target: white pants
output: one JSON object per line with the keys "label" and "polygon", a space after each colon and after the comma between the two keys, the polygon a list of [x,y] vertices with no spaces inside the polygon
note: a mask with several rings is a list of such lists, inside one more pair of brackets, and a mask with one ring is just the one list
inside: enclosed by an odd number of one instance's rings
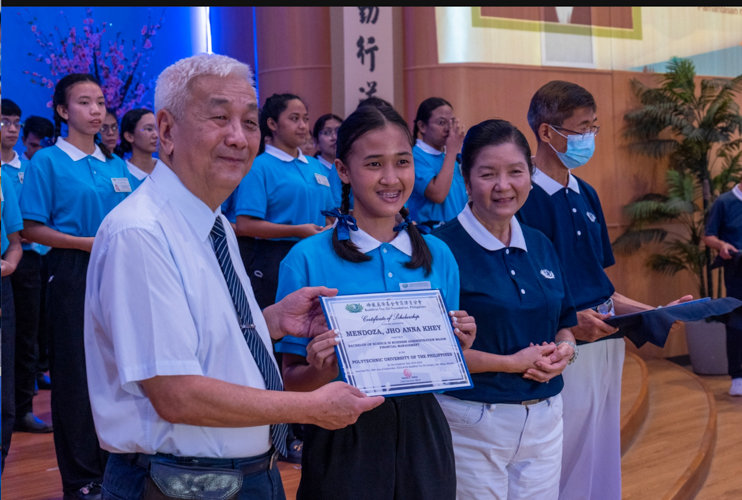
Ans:
{"label": "white pants", "polygon": [[563,371],[564,387],[562,394],[564,405],[564,438],[562,462],[562,472],[559,495],[560,500],[621,500],[620,408],[622,375],[625,353],[625,343],[623,339],[611,339],[579,346],[578,360]]}
{"label": "white pants", "polygon": [[562,400],[560,395],[533,405],[487,404],[461,400],[444,395],[436,395],[451,429],[456,464],[457,500],[479,499],[515,500],[520,499],[556,500],[558,495],[562,448]]}

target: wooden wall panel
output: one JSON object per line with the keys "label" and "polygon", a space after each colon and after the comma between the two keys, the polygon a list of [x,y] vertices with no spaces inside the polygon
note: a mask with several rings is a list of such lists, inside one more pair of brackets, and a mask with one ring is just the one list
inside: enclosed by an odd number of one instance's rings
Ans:
{"label": "wooden wall panel", "polygon": [[292,93],[300,96],[309,109],[310,125],[320,116],[332,110],[332,82],[330,32],[330,7],[256,7],[259,88],[261,105],[274,93]]}

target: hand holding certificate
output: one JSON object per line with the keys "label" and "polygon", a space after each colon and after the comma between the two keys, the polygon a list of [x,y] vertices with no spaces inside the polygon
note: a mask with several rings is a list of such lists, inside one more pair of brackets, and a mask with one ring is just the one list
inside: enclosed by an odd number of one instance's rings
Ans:
{"label": "hand holding certificate", "polygon": [[339,365],[345,380],[369,396],[380,395],[388,396],[470,388],[472,383],[456,336],[439,290],[362,294],[320,298],[330,329],[339,330],[340,343],[336,348]]}

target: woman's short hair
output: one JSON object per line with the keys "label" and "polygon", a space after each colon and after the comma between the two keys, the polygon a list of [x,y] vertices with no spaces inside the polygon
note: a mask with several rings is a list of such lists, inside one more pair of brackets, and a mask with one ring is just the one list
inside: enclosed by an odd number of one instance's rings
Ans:
{"label": "woman's short hair", "polygon": [[162,109],[168,110],[176,119],[180,119],[184,116],[186,107],[190,101],[191,81],[200,76],[215,76],[226,77],[230,75],[242,77],[254,87],[252,71],[248,65],[230,57],[216,54],[198,54],[178,61],[166,68],[158,77],[155,90],[155,114]]}
{"label": "woman's short hair", "polygon": [[487,147],[510,143],[514,144],[522,153],[531,175],[533,174],[533,167],[530,147],[526,138],[520,130],[508,121],[499,119],[491,119],[482,122],[470,128],[465,136],[461,154],[461,172],[466,181],[469,181],[472,169],[480,152]]}

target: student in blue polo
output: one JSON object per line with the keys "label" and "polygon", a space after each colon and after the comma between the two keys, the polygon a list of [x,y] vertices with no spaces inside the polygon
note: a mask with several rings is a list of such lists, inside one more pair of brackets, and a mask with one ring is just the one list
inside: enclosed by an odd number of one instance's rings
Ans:
{"label": "student in blue polo", "polygon": [[[298,241],[328,229],[331,223],[321,212],[331,210],[334,205],[327,169],[314,158],[303,155],[299,146],[305,143],[309,133],[307,108],[298,96],[290,94],[275,94],[268,98],[260,113],[261,143],[260,153],[235,193],[236,234],[241,238],[257,238],[250,261],[245,263],[257,301],[261,308],[267,307],[275,302],[278,282],[278,270],[280,262]],[[265,144],[266,136],[270,137],[270,145]]]}
{"label": "student in blue polo", "polygon": [[[714,202],[711,208],[705,228],[705,244],[717,250],[724,261],[724,279],[727,296],[742,299],[742,270],[739,266],[739,252],[742,247],[742,186],[738,183],[730,190],[720,195]],[[733,323],[728,323],[726,329],[728,372],[731,378],[731,386],[729,390],[729,396],[742,396],[742,330],[734,327]]]}
{"label": "student in blue polo", "polygon": [[[15,430],[20,432],[43,433],[52,432],[52,426],[35,416],[33,412],[33,399],[35,394],[38,359],[37,346],[39,331],[41,300],[40,293],[42,286],[41,279],[42,257],[49,248],[33,243],[22,243],[23,257],[11,277],[15,307]],[[29,160],[22,159],[14,149],[18,138],[17,132],[20,128],[21,110],[14,102],[8,99],[2,99],[2,172],[6,183],[12,186],[19,200]]]}
{"label": "student in blue polo", "polygon": [[[609,337],[618,331],[603,321],[615,313],[620,315],[654,309],[616,292],[604,270],[615,263],[605,220],[598,195],[594,188],[572,174],[571,170],[586,164],[594,153],[597,132],[597,106],[590,92],[576,84],[563,81],[552,81],[540,88],[532,98],[527,117],[538,144],[534,160],[531,195],[518,213],[519,221],[540,231],[552,242],[561,260],[577,312],[578,325],[571,330],[580,345],[580,361],[564,370],[565,388],[563,394],[565,427],[563,445],[560,499],[617,500],[621,498],[620,410],[622,372],[625,353],[625,339]],[[686,295],[672,304],[693,299]]]}
{"label": "student in blue polo", "polygon": [[528,142],[519,130],[505,120],[488,120],[469,129],[463,145],[462,170],[472,200],[456,218],[432,233],[448,244],[458,263],[461,275],[460,306],[476,317],[480,332],[470,349],[464,353],[474,384],[474,388],[446,393],[437,397],[451,428],[456,459],[457,498],[473,500],[483,498],[516,500],[530,498],[556,499],[559,490],[562,444],[562,370],[577,356],[574,338],[569,328],[577,324],[575,311],[558,257],[550,241],[538,231],[518,223],[515,214],[529,196],[532,167]]}
{"label": "student in blue polo", "polygon": [[327,113],[316,120],[312,133],[317,149],[316,159],[327,169],[327,173],[330,183],[335,207],[339,207],[341,202],[342,194],[342,182],[337,173],[334,163],[336,156],[336,152],[337,132],[343,121],[340,117],[331,113]]}
{"label": "student in blue polo", "polygon": [[0,252],[1,258],[0,265],[2,277],[1,301],[2,315],[2,366],[4,373],[1,378],[2,390],[2,461],[0,467],[0,473],[4,468],[5,460],[9,450],[16,415],[15,408],[15,341],[16,335],[14,297],[10,279],[22,258],[23,251],[21,247],[19,231],[24,228],[15,191],[10,183],[4,178],[1,183],[0,231],[1,235]]}
{"label": "student in blue polo", "polygon": [[[23,235],[28,240],[52,247],[49,253],[49,279],[46,298],[50,340],[50,372],[52,384],[52,416],[55,446],[65,497],[76,498],[92,498],[100,492],[107,455],[99,446],[95,430],[88,396],[83,337],[85,286],[88,263],[95,235],[104,217],[131,193],[135,181],[123,160],[113,155],[102,143],[96,144],[96,137],[106,114],[105,99],[97,80],[90,74],[70,74],[61,79],[56,86],[53,98],[56,144],[36,153],[26,172],[20,205],[25,223]],[[67,123],[68,134],[66,138],[59,137],[62,123]]]}
{"label": "student in blue polo", "polygon": [[453,117],[453,107],[443,98],[431,97],[422,102],[418,109],[414,124],[413,137],[417,140],[413,152],[415,163],[415,186],[408,204],[412,219],[431,228],[455,218],[464,207],[468,199],[457,158],[463,142],[465,130],[457,118]]}
{"label": "student in blue polo", "polygon": [[[404,208],[414,183],[414,168],[410,133],[404,120],[391,108],[362,107],[345,119],[338,133],[338,172],[344,183],[342,206],[334,215],[339,219],[334,230],[303,240],[295,246],[281,264],[278,299],[310,283],[338,288],[340,294],[366,293],[401,290],[404,284],[440,289],[449,308],[458,309],[459,269],[446,245],[432,236],[423,236],[410,221]],[[334,498],[397,500],[434,498],[455,499],[455,473],[449,428],[432,393],[388,398],[382,405],[360,417],[356,423],[343,429],[333,431],[307,425],[302,460],[302,477],[297,496],[300,500]],[[284,356],[284,382],[287,390],[310,391],[338,378],[339,372],[334,352],[335,332],[328,332],[307,342],[294,339]],[[473,319],[463,311],[455,311],[452,318],[463,347],[469,347],[476,330]],[[354,216],[347,215],[351,185],[355,194]]]}

